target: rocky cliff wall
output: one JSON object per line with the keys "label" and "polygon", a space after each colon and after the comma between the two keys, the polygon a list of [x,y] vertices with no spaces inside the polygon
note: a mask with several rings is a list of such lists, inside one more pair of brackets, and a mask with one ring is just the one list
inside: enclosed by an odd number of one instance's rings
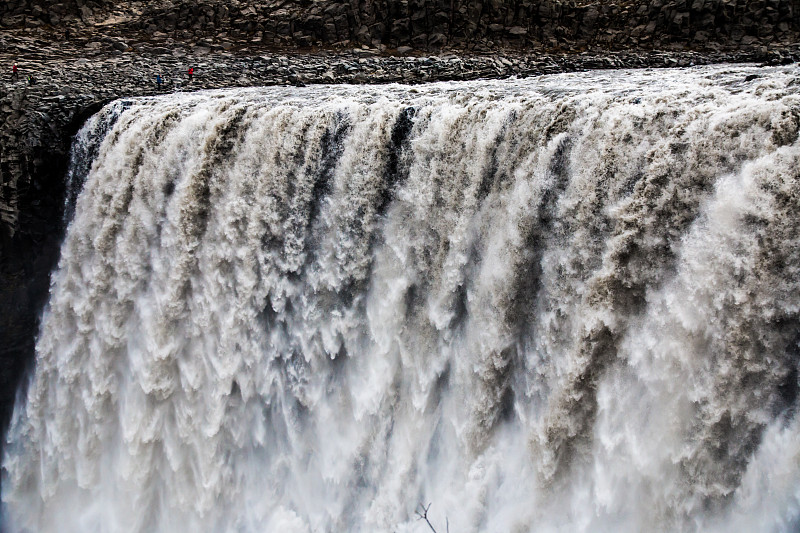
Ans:
{"label": "rocky cliff wall", "polygon": [[353,0],[349,2],[322,2],[290,3],[279,1],[252,3],[245,6],[231,6],[219,0],[206,0],[193,6],[165,7],[148,10],[134,26],[147,31],[178,32],[182,35],[205,36],[225,33],[234,38],[246,38],[276,45],[292,44],[302,46],[356,43],[393,48],[406,47],[423,50],[433,50],[450,47],[487,51],[499,46],[522,49],[538,48],[571,49],[595,46],[616,49],[644,46],[678,45],[695,47],[730,46],[797,40],[799,4],[798,0],[752,1],[708,0],[593,2],[466,0]]}
{"label": "rocky cliff wall", "polygon": [[99,0],[67,0],[57,3],[47,0],[7,0],[0,8],[0,24],[7,28],[102,27],[124,32],[141,32],[142,39],[159,32],[181,39],[205,39],[232,47],[256,43],[270,46],[323,47],[362,45],[430,51],[448,48],[488,51],[502,47],[522,50],[543,49],[573,50],[594,47],[613,49],[672,46],[705,49],[797,42],[800,29],[800,0],[623,0],[615,2],[543,0],[383,0],[313,1],[261,0],[241,1],[215,0],[142,2]]}

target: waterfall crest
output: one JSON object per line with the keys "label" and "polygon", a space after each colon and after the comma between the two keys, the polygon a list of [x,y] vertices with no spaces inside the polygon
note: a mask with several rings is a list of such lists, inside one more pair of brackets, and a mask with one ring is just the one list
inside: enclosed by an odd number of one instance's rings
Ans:
{"label": "waterfall crest", "polygon": [[414,510],[432,501],[429,517],[439,531],[469,532],[576,531],[794,531],[800,524],[800,421],[797,416],[800,325],[800,85],[794,69],[717,66],[683,70],[595,72],[513,80],[404,86],[244,89],[135,99],[111,104],[85,126],[76,144],[70,180],[80,187],[37,345],[36,367],[26,394],[17,404],[3,460],[3,507],[10,531],[282,531],[422,532]]}

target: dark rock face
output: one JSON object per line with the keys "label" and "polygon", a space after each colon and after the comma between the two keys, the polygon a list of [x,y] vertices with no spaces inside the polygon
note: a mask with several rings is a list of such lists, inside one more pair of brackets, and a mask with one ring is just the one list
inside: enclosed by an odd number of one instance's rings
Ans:
{"label": "dark rock face", "polygon": [[56,155],[46,169],[42,167],[26,185],[27,190],[21,192],[18,202],[21,209],[21,215],[17,223],[19,229],[12,238],[7,231],[2,232],[0,265],[0,338],[0,432],[4,429],[10,416],[18,383],[26,366],[31,363],[40,313],[48,297],[49,276],[57,261],[62,231],[59,213],[62,209],[64,159]]}
{"label": "dark rock face", "polygon": [[64,133],[73,129],[75,110],[64,112],[48,109],[54,104],[30,95],[11,92],[2,95],[0,117],[4,118],[0,131],[0,175],[2,182],[0,193],[0,281],[0,340],[0,431],[4,428],[10,415],[18,382],[26,365],[31,362],[40,312],[48,297],[49,276],[56,263],[61,238],[65,172],[70,138]]}
{"label": "dark rock face", "polygon": [[110,0],[66,0],[57,4],[47,0],[8,0],[0,8],[0,25],[7,27],[84,26],[114,22],[118,31],[148,34],[163,33],[177,39],[210,39],[219,46],[255,43],[272,46],[383,46],[393,49],[406,45],[422,51],[446,48],[481,51],[501,47],[521,50],[540,49],[580,50],[592,46],[613,49],[627,49],[641,46],[707,48],[746,46],[796,42],[800,28],[800,0],[624,0],[613,2],[546,0],[539,1],[519,0],[504,2],[496,0],[379,0],[319,1],[256,0],[231,2],[227,0],[164,0],[153,2],[114,2]]}
{"label": "dark rock face", "polygon": [[[0,434],[6,426],[20,378],[33,358],[36,331],[63,233],[64,180],[71,137],[89,115],[114,98],[196,89],[281,84],[418,82],[530,75],[598,68],[687,66],[722,61],[795,62],[800,54],[800,0],[628,0],[617,2],[497,0],[193,0],[120,1],[114,0],[6,0],[0,4],[0,160]],[[19,79],[11,79],[10,65],[19,62]],[[188,80],[187,68],[195,67],[194,80]],[[156,86],[155,75],[161,74],[164,84]],[[439,55],[423,57],[430,50]]]}

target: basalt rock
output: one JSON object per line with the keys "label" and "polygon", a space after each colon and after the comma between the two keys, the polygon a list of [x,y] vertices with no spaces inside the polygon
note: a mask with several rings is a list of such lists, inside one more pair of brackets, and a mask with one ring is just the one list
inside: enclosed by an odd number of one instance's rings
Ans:
{"label": "basalt rock", "polygon": [[800,0],[751,1],[747,0],[628,0],[610,3],[583,0],[571,1],[556,0],[509,2],[465,0],[394,0],[318,1],[255,0],[231,2],[224,0],[165,0],[150,2],[95,0],[66,0],[55,4],[47,0],[9,0],[0,7],[0,27],[44,32],[71,28],[75,31],[99,31],[147,40],[158,32],[176,39],[218,39],[221,33],[236,47],[258,43],[301,48],[314,47],[335,48],[353,43],[390,47],[411,46],[426,52],[444,49],[465,50],[509,48],[520,51],[551,49],[579,50],[597,45],[614,50],[630,49],[645,45],[656,47],[679,44],[692,49],[735,49],[743,43],[764,46],[797,42],[800,31]]}

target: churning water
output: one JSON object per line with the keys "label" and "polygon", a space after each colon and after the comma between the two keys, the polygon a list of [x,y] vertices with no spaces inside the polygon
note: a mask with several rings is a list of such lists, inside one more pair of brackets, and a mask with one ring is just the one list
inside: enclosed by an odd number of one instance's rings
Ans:
{"label": "churning water", "polygon": [[37,345],[35,374],[15,410],[3,461],[3,511],[11,532],[420,532],[429,527],[414,515],[420,504],[432,504],[428,517],[439,532],[477,532],[796,531],[800,525],[800,420],[797,413],[800,324],[800,82],[797,68],[717,67],[683,70],[617,71],[417,86],[281,88],[181,94],[116,102],[91,119],[77,138],[70,180],[80,187]]}

